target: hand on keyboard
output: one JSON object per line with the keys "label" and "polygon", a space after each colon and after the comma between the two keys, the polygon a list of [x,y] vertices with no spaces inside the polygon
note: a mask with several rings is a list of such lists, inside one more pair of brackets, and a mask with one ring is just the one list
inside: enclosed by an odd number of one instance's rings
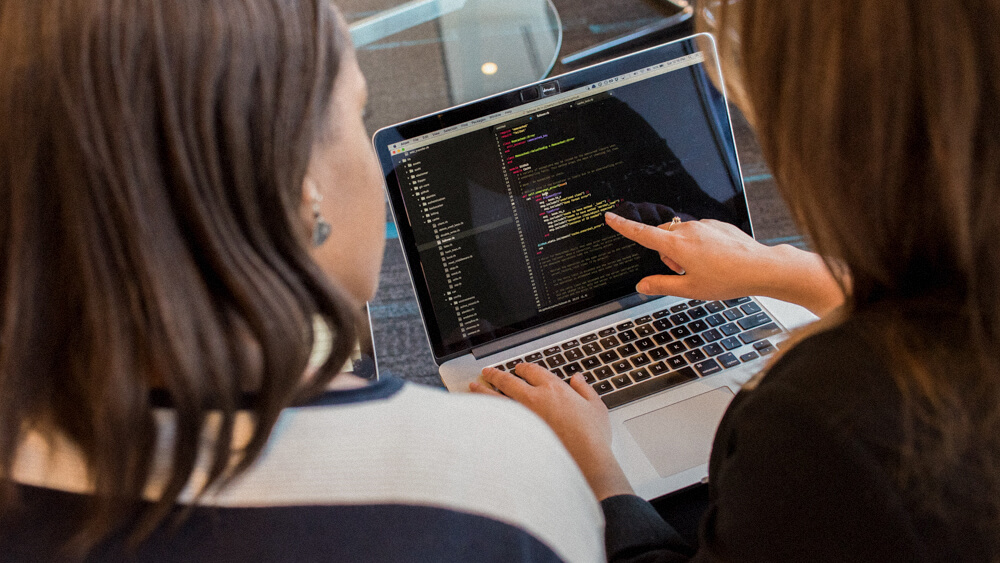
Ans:
{"label": "hand on keyboard", "polygon": [[[549,424],[580,467],[599,500],[620,494],[632,494],[632,489],[611,451],[611,431],[607,408],[595,390],[577,373],[565,383],[549,371],[534,363],[517,364],[513,374],[493,368],[483,369],[483,379],[505,395],[529,408]],[[475,381],[470,387],[473,392],[501,396],[497,392]]]}

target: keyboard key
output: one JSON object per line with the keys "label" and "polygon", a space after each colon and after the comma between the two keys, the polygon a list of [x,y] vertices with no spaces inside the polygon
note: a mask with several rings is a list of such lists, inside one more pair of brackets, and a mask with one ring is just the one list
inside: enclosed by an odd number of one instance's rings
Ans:
{"label": "keyboard key", "polygon": [[714,342],[722,338],[722,334],[718,330],[714,329],[710,329],[701,334],[702,338],[707,342]]}
{"label": "keyboard key", "polygon": [[688,363],[686,359],[682,356],[679,355],[668,358],[666,362],[668,366],[675,370],[687,365]]}
{"label": "keyboard key", "polygon": [[583,352],[587,355],[592,355],[602,351],[601,346],[596,342],[591,342],[583,345],[582,348]]}
{"label": "keyboard key", "polygon": [[726,369],[733,367],[740,364],[740,362],[734,354],[728,352],[717,357],[716,360]]}
{"label": "keyboard key", "polygon": [[702,307],[698,306],[691,309],[687,311],[687,315],[692,319],[700,319],[708,315],[708,312]]}
{"label": "keyboard key", "polygon": [[546,363],[549,368],[553,368],[561,366],[565,364],[566,362],[565,358],[560,354],[556,354],[547,358]]}
{"label": "keyboard key", "polygon": [[637,339],[638,337],[634,331],[630,330],[626,330],[624,331],[620,331],[617,336],[620,341],[624,343],[633,341]]}
{"label": "keyboard key", "polygon": [[672,325],[668,319],[660,319],[653,322],[652,325],[657,331],[662,332],[672,327]]}
{"label": "keyboard key", "polygon": [[752,301],[750,297],[742,297],[740,298],[725,300],[724,302],[727,307],[734,307],[737,305],[748,303]]}
{"label": "keyboard key", "polygon": [[593,373],[597,378],[601,380],[606,379],[614,375],[614,371],[608,366],[604,366],[594,369]]}
{"label": "keyboard key", "polygon": [[582,367],[579,363],[574,362],[566,365],[562,368],[564,372],[566,377],[568,377],[576,373],[580,373],[580,372],[584,371]]}
{"label": "keyboard key", "polygon": [[686,313],[677,313],[669,317],[670,321],[676,326],[679,326],[687,323],[691,320]]}
{"label": "keyboard key", "polygon": [[506,363],[505,366],[508,370],[512,370],[515,369],[516,365],[523,363],[523,359],[516,359]]}
{"label": "keyboard key", "polygon": [[695,333],[701,332],[709,328],[706,322],[701,320],[697,320],[692,322],[687,325],[690,330]]}
{"label": "keyboard key", "polygon": [[740,334],[739,337],[744,343],[748,344],[772,336],[781,332],[781,329],[774,323],[768,323],[768,324],[758,327]]}
{"label": "keyboard key", "polygon": [[613,350],[609,350],[598,355],[599,359],[604,363],[607,364],[619,359],[618,353]]}
{"label": "keyboard key", "polygon": [[648,315],[635,319],[635,321],[634,321],[637,326],[649,323],[653,320],[652,316]]}
{"label": "keyboard key", "polygon": [[720,372],[723,368],[713,359],[709,359],[695,364],[694,367],[703,377],[711,375]]}
{"label": "keyboard key", "polygon": [[571,340],[561,345],[563,350],[567,350],[578,347],[580,343],[576,340]]}
{"label": "keyboard key", "polygon": [[599,341],[602,347],[606,350],[614,348],[621,344],[618,339],[614,336],[609,336]]}
{"label": "keyboard key", "polygon": [[768,346],[758,350],[758,353],[762,356],[764,356],[769,355],[777,350],[774,346]]}
{"label": "keyboard key", "polygon": [[747,315],[751,315],[761,311],[761,307],[757,303],[751,302],[741,306],[740,309]]}
{"label": "keyboard key", "polygon": [[585,344],[590,343],[595,341],[599,338],[597,334],[588,334],[588,335],[581,337],[580,340],[581,344]]}
{"label": "keyboard key", "polygon": [[627,374],[622,374],[611,379],[616,389],[620,389],[628,386],[633,383]]}
{"label": "keyboard key", "polygon": [[560,378],[564,378],[564,374],[562,370],[558,368],[551,370],[551,373]]}
{"label": "keyboard key", "polygon": [[669,332],[673,337],[679,339],[688,336],[692,334],[690,330],[685,326],[681,326],[671,329]]}
{"label": "keyboard key", "polygon": [[588,357],[584,359],[580,362],[583,367],[587,370],[591,370],[595,368],[600,366],[601,364],[600,360],[596,357]]}
{"label": "keyboard key", "polygon": [[655,376],[661,375],[664,373],[668,372],[670,368],[666,364],[662,362],[658,362],[653,364],[648,367],[649,371]]}
{"label": "keyboard key", "polygon": [[718,301],[714,301],[705,305],[705,309],[711,314],[718,313],[724,310],[727,307]]}
{"label": "keyboard key", "polygon": [[696,349],[685,353],[684,356],[689,362],[693,363],[700,362],[708,358],[706,355],[701,349]]}
{"label": "keyboard key", "polygon": [[506,371],[505,367],[502,365],[497,365],[492,367],[495,369],[502,371]]}
{"label": "keyboard key", "polygon": [[649,338],[643,338],[635,342],[636,347],[641,351],[646,351],[656,346],[653,341]]}
{"label": "keyboard key", "polygon": [[761,350],[762,348],[771,347],[772,345],[770,341],[765,339],[760,341],[753,344],[753,348],[756,350]]}
{"label": "keyboard key", "polygon": [[671,313],[679,313],[679,312],[687,309],[688,307],[687,303],[681,303],[671,307],[670,310]]}
{"label": "keyboard key", "polygon": [[644,337],[649,336],[658,332],[649,324],[645,324],[640,326],[635,329],[636,334],[640,337]]}
{"label": "keyboard key", "polygon": [[682,342],[676,341],[667,344],[666,349],[673,355],[679,354],[687,350],[686,346]]}
{"label": "keyboard key", "polygon": [[637,383],[653,377],[647,369],[643,368],[630,373],[630,376],[633,381]]}
{"label": "keyboard key", "polygon": [[727,323],[729,324],[722,325],[719,329],[725,336],[733,336],[742,331],[735,323]]}
{"label": "keyboard key", "polygon": [[759,358],[759,353],[752,351],[747,353],[740,356],[740,360],[744,362],[748,362]]}
{"label": "keyboard key", "polygon": [[649,351],[648,353],[650,357],[653,361],[661,360],[666,358],[670,355],[668,351],[664,348],[660,347],[661,348],[655,348]]}
{"label": "keyboard key", "polygon": [[557,346],[556,346],[545,349],[542,353],[546,356],[550,356],[558,353],[561,352],[561,347]]}
{"label": "keyboard key", "polygon": [[651,379],[631,386],[624,390],[602,398],[608,408],[614,408],[671,387],[697,379],[695,372],[688,367],[668,375]]}
{"label": "keyboard key", "polygon": [[709,326],[713,327],[717,327],[725,323],[726,321],[723,316],[718,314],[714,314],[704,319]]}
{"label": "keyboard key", "polygon": [[631,321],[627,321],[620,324],[616,325],[616,330],[621,331],[622,331],[634,328],[635,324]]}
{"label": "keyboard key", "polygon": [[618,348],[617,347],[617,352],[623,357],[627,357],[637,353],[638,351],[636,345],[632,344],[627,344]]}
{"label": "keyboard key", "polygon": [[610,336],[616,333],[616,332],[614,328],[608,328],[602,330],[598,332],[599,337],[603,338],[606,337]]}
{"label": "keyboard key", "polygon": [[587,372],[583,374],[584,381],[585,380],[588,384],[592,384],[597,382],[598,381],[596,376],[591,372]]}
{"label": "keyboard key", "polygon": [[525,356],[524,361],[527,362],[537,362],[543,358],[543,353],[537,352]]}
{"label": "keyboard key", "polygon": [[673,336],[668,332],[664,332],[654,335],[652,338],[655,343],[660,345],[664,345],[673,340]]}
{"label": "keyboard key", "polygon": [[718,344],[712,343],[714,344],[709,344],[704,347],[703,350],[707,355],[712,356],[716,356],[723,353],[725,351],[722,346]]}
{"label": "keyboard key", "polygon": [[645,354],[640,354],[630,358],[631,363],[636,367],[641,367],[651,363],[650,357]]}
{"label": "keyboard key", "polygon": [[574,361],[579,359],[585,356],[586,354],[578,348],[573,348],[565,351],[565,356],[568,361]]}
{"label": "keyboard key", "polygon": [[624,373],[631,370],[634,367],[626,360],[620,360],[610,364],[614,371],[619,374]]}
{"label": "keyboard key", "polygon": [[744,315],[739,309],[730,309],[724,312],[723,314],[728,320],[733,321],[743,317]]}
{"label": "keyboard key", "polygon": [[689,349],[694,349],[704,345],[705,341],[699,335],[695,335],[682,340]]}
{"label": "keyboard key", "polygon": [[738,325],[744,330],[748,330],[767,323],[771,321],[770,317],[765,313],[761,312],[747,317],[738,321]]}
{"label": "keyboard key", "polygon": [[732,350],[741,347],[743,344],[738,338],[734,337],[730,337],[721,341],[720,344],[727,350]]}
{"label": "keyboard key", "polygon": [[610,392],[615,389],[609,381],[601,381],[593,385],[594,390],[600,395],[603,395]]}
{"label": "keyboard key", "polygon": [[693,307],[704,304],[706,302],[702,300],[698,300],[694,299],[696,300],[689,300],[687,304],[691,307]]}

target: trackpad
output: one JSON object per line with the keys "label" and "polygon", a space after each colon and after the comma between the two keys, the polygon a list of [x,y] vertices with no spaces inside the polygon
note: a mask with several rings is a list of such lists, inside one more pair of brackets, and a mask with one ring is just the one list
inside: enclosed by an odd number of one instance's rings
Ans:
{"label": "trackpad", "polygon": [[715,433],[719,423],[734,394],[725,386],[631,419],[623,423],[661,477],[665,478],[708,462]]}

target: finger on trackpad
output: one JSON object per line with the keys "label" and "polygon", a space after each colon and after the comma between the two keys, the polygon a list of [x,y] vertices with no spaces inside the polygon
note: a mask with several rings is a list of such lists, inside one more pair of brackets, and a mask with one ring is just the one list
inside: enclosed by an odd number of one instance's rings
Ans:
{"label": "finger on trackpad", "polygon": [[721,387],[625,421],[624,425],[661,477],[667,477],[698,466],[708,462],[715,433],[719,423],[734,394],[728,387]]}

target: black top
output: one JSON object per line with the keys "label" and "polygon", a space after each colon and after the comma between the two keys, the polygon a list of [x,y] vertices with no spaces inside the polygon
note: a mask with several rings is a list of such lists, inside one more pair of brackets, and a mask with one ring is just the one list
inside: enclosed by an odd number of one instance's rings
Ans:
{"label": "black top", "polygon": [[606,544],[610,561],[759,561],[880,561],[989,560],[988,539],[975,535],[973,515],[956,506],[947,521],[914,509],[916,501],[901,487],[898,472],[902,436],[900,411],[901,397],[877,346],[865,336],[864,323],[856,318],[839,327],[803,341],[781,358],[753,390],[745,389],[736,396],[718,428],[709,465],[710,501],[700,528],[698,549],[689,548],[649,504],[636,496],[615,496],[602,502],[607,523]]}

